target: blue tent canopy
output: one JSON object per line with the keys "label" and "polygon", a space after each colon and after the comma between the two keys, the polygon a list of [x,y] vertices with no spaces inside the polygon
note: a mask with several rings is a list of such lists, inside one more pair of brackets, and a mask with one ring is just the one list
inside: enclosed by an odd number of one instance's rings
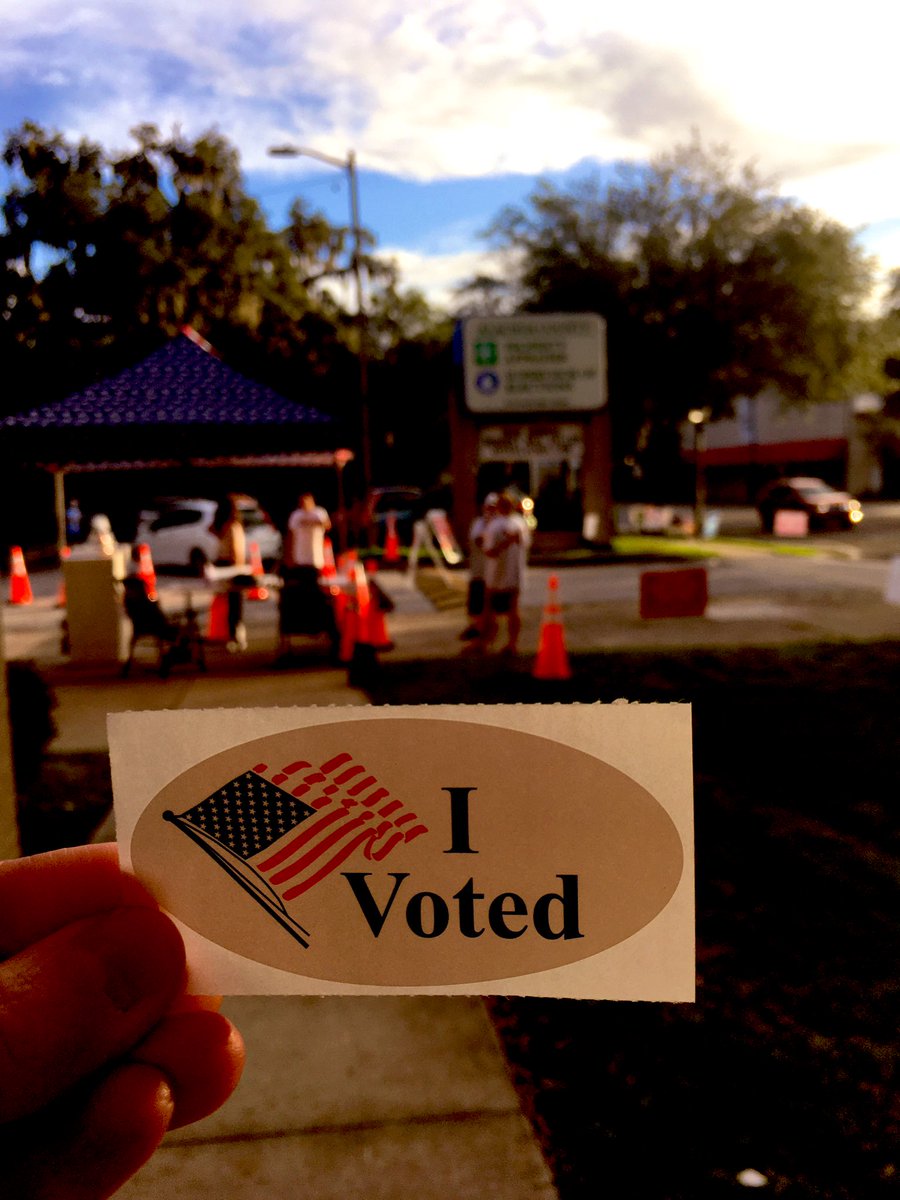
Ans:
{"label": "blue tent canopy", "polygon": [[65,399],[0,419],[0,474],[38,469],[53,474],[59,545],[64,544],[65,475],[94,473],[99,479],[115,472],[116,482],[103,506],[109,515],[130,509],[141,500],[146,489],[159,483],[159,475],[190,477],[197,467],[228,472],[228,482],[216,486],[233,488],[236,473],[276,467],[299,469],[324,468],[340,472],[353,455],[341,446],[346,435],[339,420],[307,404],[294,402],[226,365],[208,343],[190,327],[138,363]]}
{"label": "blue tent canopy", "polygon": [[252,381],[225,364],[205,341],[189,329],[139,363],[68,398],[0,420],[0,426],[22,430],[68,431],[90,428],[108,430],[141,427],[205,426],[224,427],[273,426],[301,426],[321,428],[333,424],[333,418],[312,407],[288,400],[266,386]]}

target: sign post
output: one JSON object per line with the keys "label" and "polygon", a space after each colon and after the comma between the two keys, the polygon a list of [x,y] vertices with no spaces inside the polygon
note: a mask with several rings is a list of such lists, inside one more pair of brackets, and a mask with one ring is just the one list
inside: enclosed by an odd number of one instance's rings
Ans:
{"label": "sign post", "polygon": [[472,486],[472,465],[497,460],[500,447],[528,447],[526,455],[502,460],[527,462],[532,493],[537,495],[549,469],[577,479],[582,511],[582,537],[592,542],[608,542],[613,534],[611,482],[611,444],[607,398],[606,328],[603,319],[595,313],[556,313],[466,318],[461,327],[463,398],[454,419],[454,476],[457,481],[456,520],[464,528],[475,515],[477,497]]}

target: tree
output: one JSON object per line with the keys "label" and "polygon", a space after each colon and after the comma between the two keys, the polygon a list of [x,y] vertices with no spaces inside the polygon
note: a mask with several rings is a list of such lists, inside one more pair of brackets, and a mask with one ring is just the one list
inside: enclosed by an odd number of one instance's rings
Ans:
{"label": "tree", "polygon": [[882,495],[900,496],[900,271],[894,271],[888,279],[882,316],[872,323],[868,331],[867,346],[869,360],[875,367],[867,379],[865,389],[882,396],[883,408],[868,412],[861,418],[867,441],[882,465]]}
{"label": "tree", "polygon": [[862,305],[872,285],[872,267],[845,227],[778,195],[752,166],[738,166],[726,149],[706,149],[697,138],[645,166],[623,168],[609,185],[590,178],[565,191],[543,181],[523,208],[507,208],[495,221],[487,236],[517,266],[504,282],[521,297],[521,307],[533,311],[594,311],[605,317],[608,326],[610,395],[616,457],[620,462],[659,437],[668,439],[691,408],[707,408],[712,416],[729,413],[734,399],[774,385],[791,402],[804,403],[844,398],[859,378],[867,334]]}
{"label": "tree", "polygon": [[373,475],[380,482],[429,486],[434,482],[450,460],[450,445],[448,398],[452,374],[451,351],[453,320],[432,308],[421,293],[413,289],[400,290],[395,276],[387,279],[373,294],[369,303],[369,333],[374,355],[370,377],[372,408]]}
{"label": "tree", "polygon": [[0,345],[30,380],[29,401],[66,393],[141,356],[188,323],[228,352],[230,360],[268,381],[306,392],[332,371],[339,379],[351,371],[350,323],[331,295],[310,284],[309,263],[318,263],[317,280],[336,269],[333,260],[341,235],[315,213],[302,222],[296,205],[288,231],[271,231],[256,201],[245,192],[236,151],[216,132],[190,142],[177,134],[165,140],[151,124],[134,129],[135,149],[112,156],[87,140],[73,144],[28,122],[8,138],[3,155],[12,181],[3,203],[5,229],[0,238],[4,287],[0,307]]}
{"label": "tree", "polygon": [[[270,229],[257,202],[245,192],[236,150],[214,131],[192,141],[176,133],[166,139],[149,123],[132,130],[133,147],[115,155],[86,140],[73,142],[28,122],[8,137],[3,155],[11,179],[3,204],[4,229],[0,234],[0,349],[11,375],[28,381],[26,392],[7,392],[7,411],[66,395],[137,360],[188,324],[210,340],[235,367],[289,395],[328,409],[348,422],[343,435],[351,439],[358,429],[360,327],[353,286],[355,234],[349,227],[335,226],[297,199],[282,230]],[[430,476],[447,463],[446,376],[451,327],[418,293],[401,289],[395,265],[376,256],[372,234],[362,229],[360,263],[371,293],[366,302],[372,442],[378,473],[408,476],[408,460]]]}
{"label": "tree", "polygon": [[[94,250],[93,233],[104,210],[101,150],[89,142],[69,145],[58,135],[46,135],[39,127],[27,124],[9,137],[3,158],[14,173],[14,182],[3,201],[4,232],[0,244],[3,284],[0,335],[5,364],[11,377],[32,380],[40,397],[42,380],[69,358],[72,339],[98,340],[98,323],[86,320],[72,281],[77,271],[87,263]],[[17,399],[8,392],[11,408]]]}

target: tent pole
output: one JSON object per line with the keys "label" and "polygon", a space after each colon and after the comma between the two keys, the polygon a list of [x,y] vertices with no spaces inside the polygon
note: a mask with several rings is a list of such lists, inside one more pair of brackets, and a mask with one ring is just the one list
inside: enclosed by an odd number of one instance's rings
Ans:
{"label": "tent pole", "polygon": [[65,474],[64,470],[54,466],[53,472],[55,509],[57,528],[57,547],[60,557],[67,544],[66,531],[66,515],[65,488],[64,484]]}

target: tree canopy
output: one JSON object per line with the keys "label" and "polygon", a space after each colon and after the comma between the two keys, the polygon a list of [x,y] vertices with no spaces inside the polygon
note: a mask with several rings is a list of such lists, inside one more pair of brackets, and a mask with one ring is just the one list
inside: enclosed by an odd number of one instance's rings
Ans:
{"label": "tree canopy", "polygon": [[[738,165],[725,149],[707,149],[696,139],[644,166],[624,167],[610,183],[591,177],[565,190],[543,181],[522,208],[505,208],[486,235],[511,265],[503,280],[511,305],[533,311],[596,311],[608,325],[610,390],[617,454],[625,458],[652,432],[677,425],[691,408],[707,408],[712,416],[728,413],[734,398],[775,386],[787,400],[802,403],[846,398],[862,377],[868,333],[862,306],[872,286],[872,267],[847,228],[781,196],[748,165]],[[496,297],[482,277],[474,290]]]}
{"label": "tree canopy", "polygon": [[[2,202],[3,228],[0,232],[0,344],[9,377],[27,380],[27,394],[6,391],[6,411],[63,395],[136,360],[188,324],[210,340],[234,365],[284,392],[334,408],[350,408],[358,387],[356,315],[341,302],[342,282],[352,269],[352,230],[335,226],[297,199],[284,229],[271,230],[258,203],[246,192],[236,150],[216,131],[191,140],[177,133],[165,138],[149,123],[132,131],[133,148],[115,154],[88,140],[72,141],[28,121],[8,136],[3,152],[9,184]],[[399,290],[395,269],[372,253],[373,236],[363,229],[361,262],[371,287],[372,334],[369,355],[376,358],[390,352],[410,329],[416,335],[435,321],[421,297]]]}

